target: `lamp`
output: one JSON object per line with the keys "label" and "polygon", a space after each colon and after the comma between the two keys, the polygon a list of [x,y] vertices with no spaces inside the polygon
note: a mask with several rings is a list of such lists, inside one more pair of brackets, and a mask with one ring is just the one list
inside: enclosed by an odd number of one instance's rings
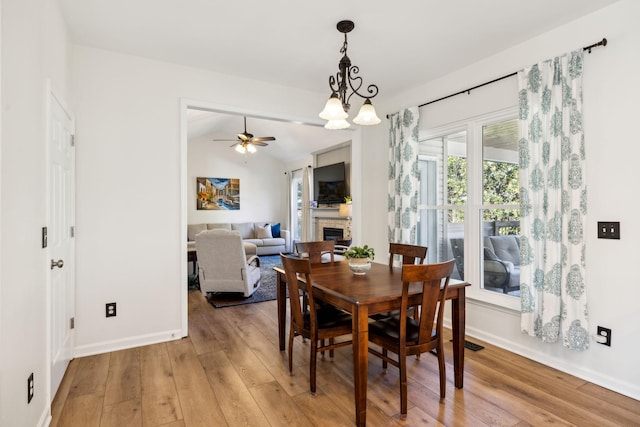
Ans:
{"label": "lamp", "polygon": [[[381,123],[370,100],[378,94],[378,85],[370,84],[366,89],[366,94],[359,93],[364,83],[359,74],[359,67],[352,65],[347,53],[348,44],[347,35],[354,27],[354,23],[349,20],[344,20],[337,23],[337,30],[344,34],[344,42],[340,51],[343,55],[338,65],[339,70],[336,74],[329,77],[329,85],[332,93],[319,117],[328,121],[324,128],[331,129],[343,129],[351,126],[346,120],[348,116],[350,98],[355,94],[365,99],[364,103],[353,122],[360,125],[373,125]],[[352,92],[347,93],[348,89]]]}
{"label": "lamp", "polygon": [[352,203],[341,203],[339,206],[339,217],[346,217],[346,223],[345,227],[346,235],[343,237],[346,239],[351,239],[351,225],[352,207]]}

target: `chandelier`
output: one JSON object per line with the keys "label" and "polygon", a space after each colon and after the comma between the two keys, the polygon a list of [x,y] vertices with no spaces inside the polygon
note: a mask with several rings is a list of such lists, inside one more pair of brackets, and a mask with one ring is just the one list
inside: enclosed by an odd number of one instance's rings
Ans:
{"label": "chandelier", "polygon": [[349,20],[344,20],[337,23],[337,30],[344,34],[344,42],[340,51],[343,55],[338,66],[339,72],[329,77],[329,85],[332,93],[319,117],[328,121],[324,127],[328,129],[345,129],[351,125],[347,121],[351,97],[355,94],[365,100],[353,122],[360,125],[373,125],[381,123],[370,100],[378,94],[378,86],[373,84],[368,85],[364,94],[360,92],[363,85],[363,79],[359,75],[359,67],[352,65],[347,53],[348,44],[347,35],[354,27],[354,23]]}

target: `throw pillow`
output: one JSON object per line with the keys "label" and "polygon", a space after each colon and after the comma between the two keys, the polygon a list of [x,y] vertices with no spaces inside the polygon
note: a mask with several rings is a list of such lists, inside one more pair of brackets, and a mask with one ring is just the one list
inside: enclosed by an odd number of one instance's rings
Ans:
{"label": "throw pillow", "polygon": [[271,224],[271,233],[274,239],[275,238],[279,238],[281,237],[280,233],[281,234],[280,230],[281,226],[280,223],[276,223],[278,224]]}
{"label": "throw pillow", "polygon": [[259,239],[268,239],[273,237],[272,234],[272,227],[268,224],[264,225],[266,226],[258,226],[256,229],[256,238]]}

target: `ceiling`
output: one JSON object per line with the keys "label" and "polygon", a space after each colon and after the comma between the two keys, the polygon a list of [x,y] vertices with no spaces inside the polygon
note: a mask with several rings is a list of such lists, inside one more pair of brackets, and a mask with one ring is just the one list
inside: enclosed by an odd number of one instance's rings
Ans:
{"label": "ceiling", "polygon": [[[210,0],[59,0],[74,43],[263,81],[329,95],[328,78],[337,71],[343,37],[336,29],[336,23],[345,18],[355,22],[355,28],[349,35],[349,55],[354,65],[358,65],[366,84],[374,83],[380,87],[380,98],[403,91],[447,74],[612,3],[617,0],[539,0],[526,2],[509,0],[402,0],[394,9],[389,3],[366,0],[327,0],[320,2],[277,0],[214,1]],[[279,139],[272,144],[284,143],[284,137],[277,136],[277,125],[284,126],[282,122],[273,123],[273,128],[261,128],[262,123],[248,119],[248,131],[261,136],[271,134]],[[243,130],[241,116],[229,116],[224,132],[230,137]],[[198,124],[202,129],[204,117],[199,117]],[[222,122],[223,118],[212,115],[212,119]]]}

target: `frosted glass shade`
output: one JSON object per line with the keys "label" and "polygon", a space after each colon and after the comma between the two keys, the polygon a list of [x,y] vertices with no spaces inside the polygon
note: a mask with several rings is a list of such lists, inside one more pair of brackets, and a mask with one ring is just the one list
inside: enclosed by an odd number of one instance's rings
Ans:
{"label": "frosted glass shade", "polygon": [[242,154],[244,154],[246,151],[245,147],[240,144],[237,144],[235,150],[238,152]]}
{"label": "frosted glass shade", "polygon": [[326,123],[324,127],[327,129],[333,130],[344,129],[350,127],[350,125],[347,121],[343,119],[338,119],[340,120],[330,120]]}
{"label": "frosted glass shade", "polygon": [[347,118],[348,114],[344,110],[342,103],[338,97],[335,94],[330,97],[325,106],[322,112],[320,112],[319,117],[326,120],[343,120]]}
{"label": "frosted glass shade", "polygon": [[375,125],[380,123],[381,121],[377,115],[375,109],[371,103],[369,99],[366,99],[359,111],[358,115],[353,119],[353,122],[359,125]]}
{"label": "frosted glass shade", "polygon": [[255,153],[256,151],[256,149],[254,145],[250,144],[248,145],[247,146],[247,151],[250,153]]}

